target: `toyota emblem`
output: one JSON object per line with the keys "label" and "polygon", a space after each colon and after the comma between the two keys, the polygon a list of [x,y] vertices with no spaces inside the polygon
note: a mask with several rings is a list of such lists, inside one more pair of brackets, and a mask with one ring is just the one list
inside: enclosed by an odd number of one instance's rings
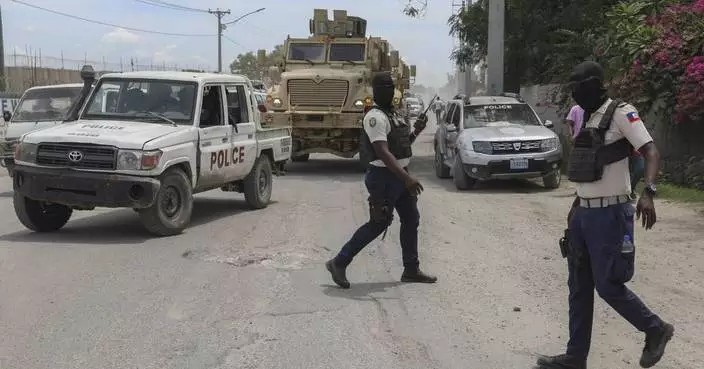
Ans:
{"label": "toyota emblem", "polygon": [[79,162],[83,159],[83,155],[84,156],[82,152],[74,150],[75,151],[70,151],[68,154],[68,159],[72,162]]}
{"label": "toyota emblem", "polygon": [[515,142],[517,143],[513,143],[513,146],[516,151],[520,150],[521,146],[521,143],[519,142]]}

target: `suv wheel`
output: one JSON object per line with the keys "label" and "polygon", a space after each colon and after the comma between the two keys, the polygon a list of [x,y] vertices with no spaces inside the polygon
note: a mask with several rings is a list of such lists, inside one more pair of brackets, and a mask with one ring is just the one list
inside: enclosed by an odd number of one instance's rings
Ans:
{"label": "suv wheel", "polygon": [[559,168],[556,169],[556,170],[551,173],[544,176],[543,177],[543,183],[545,188],[552,189],[556,189],[560,187],[561,181],[561,172]]}
{"label": "suv wheel", "polygon": [[267,207],[271,199],[273,179],[272,173],[271,162],[268,155],[262,153],[256,160],[252,169],[243,182],[244,193],[247,204],[254,209],[261,209]]}
{"label": "suv wheel", "polygon": [[186,226],[190,221],[193,208],[193,198],[191,184],[189,179],[183,171],[179,169],[170,169],[162,175],[160,179],[161,185],[156,197],[155,203],[151,207],[137,210],[140,216],[143,225],[149,232],[158,236],[169,236],[181,233]]}
{"label": "suv wheel", "polygon": [[464,171],[462,167],[462,162],[458,153],[455,158],[452,170],[453,181],[455,185],[458,190],[467,190],[472,188],[476,184],[476,180],[468,176]]}
{"label": "suv wheel", "polygon": [[18,192],[14,192],[13,199],[13,203],[16,215],[22,224],[27,228],[36,232],[52,232],[61,229],[68,221],[72,214],[72,209],[64,205],[42,202],[25,197]]}

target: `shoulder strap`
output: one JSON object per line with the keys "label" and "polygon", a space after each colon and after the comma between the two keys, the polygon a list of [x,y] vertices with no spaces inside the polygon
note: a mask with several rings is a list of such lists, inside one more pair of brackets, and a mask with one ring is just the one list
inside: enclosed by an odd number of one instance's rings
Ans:
{"label": "shoulder strap", "polygon": [[598,129],[603,132],[606,132],[610,127],[613,115],[616,109],[624,104],[622,100],[618,99],[614,99],[608,106],[605,112],[602,117],[600,122],[598,126]]}

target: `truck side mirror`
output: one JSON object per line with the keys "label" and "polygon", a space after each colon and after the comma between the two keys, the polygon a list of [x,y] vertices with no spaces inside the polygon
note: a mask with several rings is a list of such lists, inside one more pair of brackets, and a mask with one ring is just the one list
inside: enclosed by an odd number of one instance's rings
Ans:
{"label": "truck side mirror", "polygon": [[554,123],[550,120],[545,120],[544,122],[544,126],[547,128],[552,128],[554,127]]}
{"label": "truck side mirror", "polygon": [[7,111],[3,111],[3,118],[5,122],[9,122],[11,120],[12,114],[11,112]]}
{"label": "truck side mirror", "polygon": [[271,66],[269,69],[269,75],[272,79],[277,80],[278,80],[281,74],[280,69],[278,66]]}
{"label": "truck side mirror", "polygon": [[446,125],[446,131],[449,133],[456,132],[457,130],[457,126],[453,125]]}
{"label": "truck side mirror", "polygon": [[265,61],[266,57],[266,51],[262,49],[259,49],[257,52],[257,62],[259,65],[263,65]]}
{"label": "truck side mirror", "polygon": [[410,77],[416,77],[416,65],[410,65]]}
{"label": "truck side mirror", "polygon": [[397,50],[394,50],[390,52],[390,63],[391,67],[398,67],[399,65],[400,60],[399,53]]}

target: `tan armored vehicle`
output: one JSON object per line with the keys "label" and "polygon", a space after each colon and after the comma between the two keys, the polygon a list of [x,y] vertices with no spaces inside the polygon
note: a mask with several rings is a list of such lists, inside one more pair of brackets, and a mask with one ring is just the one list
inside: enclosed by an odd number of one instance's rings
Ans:
{"label": "tan armored vehicle", "polygon": [[[328,11],[324,9],[314,9],[314,18],[310,20],[310,36],[306,38],[292,38],[288,36],[284,44],[285,58],[276,66],[270,68],[270,78],[279,83],[267,91],[266,110],[263,114],[263,122],[270,126],[293,127],[293,161],[307,161],[311,153],[327,153],[346,158],[352,158],[359,152],[363,113],[373,104],[372,90],[370,84],[373,73],[377,71],[392,71],[398,87],[395,102],[401,104],[404,89],[409,87],[410,77],[414,76],[415,66],[408,67],[400,61],[398,51],[390,51],[389,42],[378,37],[366,37],[366,20],[358,17],[348,16],[345,10],[334,10],[334,20],[328,20]],[[261,49],[257,54],[262,64],[265,52]],[[360,160],[366,169],[366,155],[360,155]]]}

